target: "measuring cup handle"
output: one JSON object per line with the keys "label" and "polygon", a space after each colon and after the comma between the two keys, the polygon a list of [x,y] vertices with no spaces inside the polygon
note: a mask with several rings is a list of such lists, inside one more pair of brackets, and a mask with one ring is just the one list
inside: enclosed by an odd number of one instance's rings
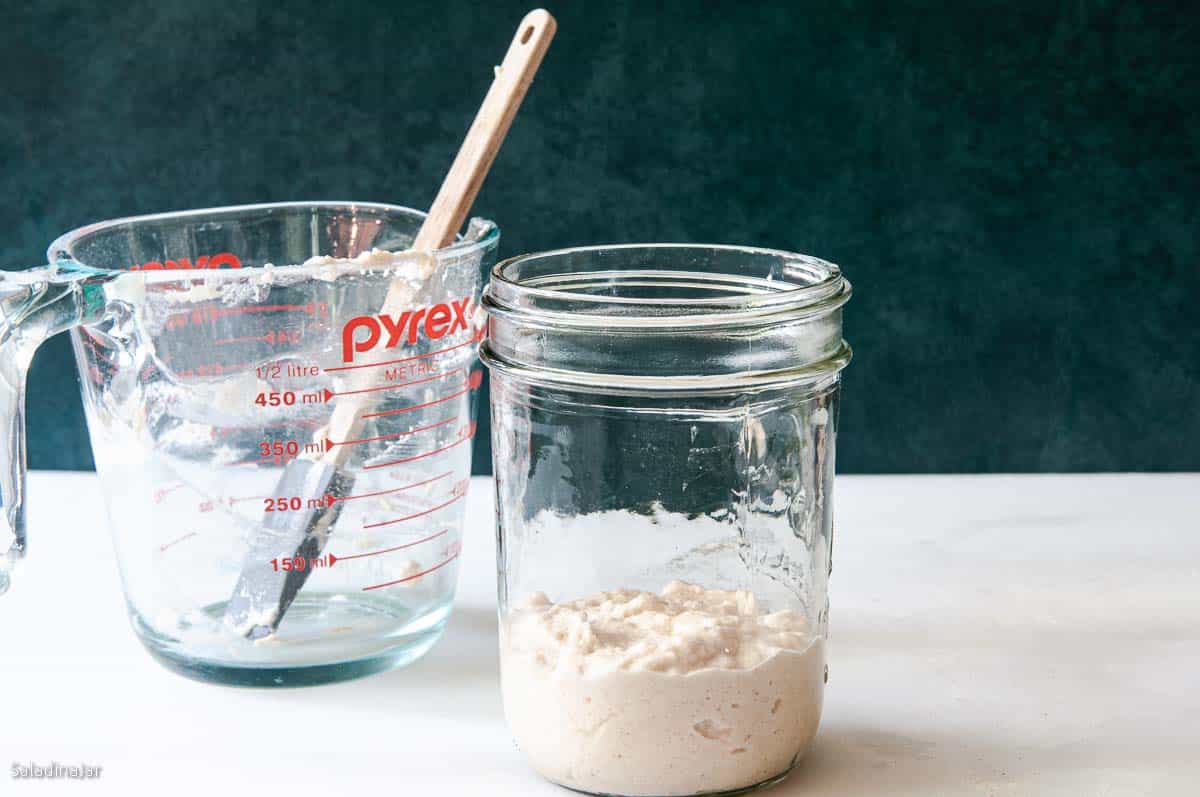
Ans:
{"label": "measuring cup handle", "polygon": [[25,387],[27,370],[39,345],[52,335],[86,322],[98,320],[103,312],[104,300],[101,284],[109,278],[99,275],[46,266],[17,272],[0,272],[0,425],[5,437],[0,450],[0,594],[8,589],[12,569],[24,553],[27,545],[24,515],[26,460],[25,429]]}

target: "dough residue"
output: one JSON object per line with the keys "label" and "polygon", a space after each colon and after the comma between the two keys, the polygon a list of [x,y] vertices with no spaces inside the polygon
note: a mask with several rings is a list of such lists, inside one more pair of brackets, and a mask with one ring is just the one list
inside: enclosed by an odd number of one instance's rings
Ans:
{"label": "dough residue", "polygon": [[502,684],[506,715],[517,741],[539,772],[555,782],[586,791],[631,795],[680,795],[729,790],[753,785],[786,771],[812,740],[820,716],[824,665],[823,644],[811,632],[803,615],[793,611],[762,612],[750,591],[710,589],[676,580],[657,593],[622,588],[559,604],[536,592],[508,614],[502,642]]}

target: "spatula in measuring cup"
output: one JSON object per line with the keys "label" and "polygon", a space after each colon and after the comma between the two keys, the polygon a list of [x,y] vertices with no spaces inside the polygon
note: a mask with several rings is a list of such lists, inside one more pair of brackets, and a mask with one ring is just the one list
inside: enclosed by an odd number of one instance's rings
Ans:
{"label": "spatula in measuring cup", "polygon": [[[336,499],[349,495],[355,476],[344,466],[351,446],[334,446],[321,454],[295,459],[288,463],[272,495],[327,498],[300,511],[267,513],[244,561],[238,582],[225,609],[225,624],[239,634],[256,640],[273,634],[310,573],[308,568],[277,572],[270,561],[302,556],[307,561],[320,555],[344,502]],[[412,251],[426,252],[449,246],[463,223],[556,30],[555,19],[539,8],[524,17],[490,88],[412,246]],[[364,423],[363,416],[374,403],[371,392],[350,393],[337,400],[322,438],[345,440],[357,437]],[[399,278],[391,284],[380,312],[396,316],[410,305],[418,288]]]}

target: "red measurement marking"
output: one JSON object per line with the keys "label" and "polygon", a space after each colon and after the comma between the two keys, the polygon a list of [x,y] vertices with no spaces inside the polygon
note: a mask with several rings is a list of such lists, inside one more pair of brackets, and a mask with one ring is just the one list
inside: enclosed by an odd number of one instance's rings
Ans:
{"label": "red measurement marking", "polygon": [[215,345],[231,344],[249,342],[273,342],[274,334],[270,334],[259,336],[254,336],[236,337],[214,341]]}
{"label": "red measurement marking", "polygon": [[[204,364],[188,369],[175,369],[172,373],[179,377],[193,377],[216,376],[240,372],[255,367],[256,363],[248,362],[229,365],[222,365],[218,363]],[[163,361],[169,365],[169,361]]]}
{"label": "red measurement marking", "polygon": [[164,498],[172,492],[186,485],[182,482],[177,483],[157,490],[154,495],[154,503],[161,503]]}
{"label": "red measurement marking", "polygon": [[459,418],[455,417],[428,426],[418,427],[411,430],[365,438],[355,439],[338,442],[331,441],[327,438],[324,443],[324,447],[325,451],[329,451],[332,447],[357,444],[405,436],[433,429],[453,423],[457,422]]}
{"label": "red measurement marking", "polygon": [[466,436],[461,438],[445,446],[414,456],[377,464],[367,465],[363,466],[363,470],[376,469],[411,462],[435,455],[453,448],[470,439],[474,436],[474,425],[472,423],[470,433]]}
{"label": "red measurement marking", "polygon": [[267,408],[287,407],[331,401],[334,393],[326,388],[314,393],[304,393],[291,390],[285,391],[266,391],[258,393],[252,401],[255,405]]}
{"label": "red measurement marking", "polygon": [[436,533],[418,540],[401,545],[385,549],[358,554],[342,556],[329,555],[331,565],[336,561],[349,560],[378,555],[405,549],[436,539],[448,533],[450,529],[444,529]]}
{"label": "red measurement marking", "polygon": [[367,529],[385,526],[392,525],[425,516],[451,505],[465,497],[465,493],[456,495],[449,500],[441,504],[414,514],[391,520],[369,524],[364,524],[362,528]]}
{"label": "red measurement marking", "polygon": [[258,305],[224,308],[206,308],[206,313],[211,320],[227,315],[285,312],[302,312],[312,315],[319,309],[324,309],[312,303],[303,304]]}
{"label": "red measurement marking", "polygon": [[463,370],[460,368],[455,368],[448,372],[440,373],[434,375],[426,378],[400,383],[395,383],[357,390],[343,391],[337,391],[332,394],[336,396],[357,394],[389,390],[426,383],[450,376]]}
{"label": "red measurement marking", "polygon": [[103,362],[110,365],[117,365],[116,352],[112,352],[95,336],[89,333],[83,332],[81,335],[81,342],[91,355]]}
{"label": "red measurement marking", "polygon": [[196,536],[197,532],[193,531],[167,544],[160,546],[160,552],[163,552],[169,548],[191,537]]}
{"label": "red measurement marking", "polygon": [[301,337],[299,330],[289,332],[286,330],[282,330],[277,332],[272,331],[260,336],[249,336],[224,339],[214,341],[214,345],[232,344],[250,342],[283,343],[300,343]]}
{"label": "red measurement marking", "polygon": [[345,501],[369,497],[373,497],[407,490],[432,483],[449,476],[453,475],[453,471],[448,471],[433,478],[399,487],[366,494],[361,494],[337,498],[333,496],[327,496],[327,502],[330,505],[336,501]]}
{"label": "red measurement marking", "polygon": [[427,402],[375,413],[362,414],[362,418],[380,417],[403,413],[432,406],[452,400],[478,388],[482,380],[482,372],[477,370],[470,373],[466,388]]}
{"label": "red measurement marking", "polygon": [[265,496],[251,496],[247,497],[231,497],[227,498],[228,503],[231,505],[242,502],[263,500]]}
{"label": "red measurement marking", "polygon": [[420,578],[441,568],[449,564],[459,556],[461,552],[455,552],[445,560],[434,566],[411,576],[362,588],[362,591],[369,591],[411,581]]}
{"label": "red measurement marking", "polygon": [[364,414],[363,418],[379,417],[397,414],[424,408],[449,401],[471,391],[468,389],[464,389],[451,394],[447,395],[437,399],[422,403],[405,407],[376,413]]}
{"label": "red measurement marking", "polygon": [[177,329],[192,324],[200,324],[217,320],[222,316],[255,313],[294,312],[302,312],[314,316],[328,314],[328,307],[325,302],[290,305],[265,305],[222,308],[207,306],[173,314],[167,318],[166,325],[167,329]]}
{"label": "red measurement marking", "polygon": [[99,362],[110,366],[114,366],[118,365],[115,355],[110,355],[110,353],[98,345],[85,343],[84,345],[90,355]]}
{"label": "red measurement marking", "polygon": [[419,355],[404,358],[372,363],[366,363],[333,367],[327,367],[323,369],[326,372],[332,372],[363,368],[376,367],[387,365],[391,365],[425,359],[432,357],[470,345],[476,342],[474,338],[449,347]]}

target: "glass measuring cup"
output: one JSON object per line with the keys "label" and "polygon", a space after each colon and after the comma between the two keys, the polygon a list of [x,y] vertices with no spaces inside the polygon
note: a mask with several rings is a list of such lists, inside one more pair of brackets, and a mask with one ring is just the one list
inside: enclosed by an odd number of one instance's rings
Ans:
{"label": "glass measuring cup", "polygon": [[493,450],[497,478],[502,680],[505,713],[516,741],[541,775],[573,789],[607,795],[694,795],[736,791],[779,780],[804,753],[817,730],[823,697],[832,524],[832,490],[840,373],[851,357],[840,322],[851,288],[835,265],[803,255],[744,247],[655,245],[582,248],[516,257],[495,267],[483,300],[491,328],[480,355],[491,370]]}
{"label": "glass measuring cup", "polygon": [[[354,677],[412,661],[434,644],[451,610],[474,423],[474,397],[481,380],[474,349],[482,329],[477,299],[499,239],[496,225],[476,218],[456,244],[433,253],[405,253],[425,215],[402,207],[359,203],[286,203],[171,213],[98,223],[64,235],[49,247],[49,267],[4,274],[0,282],[0,405],[9,443],[1,454],[0,589],[27,546],[24,512],[24,374],[40,342],[69,328],[81,377],[88,427],[132,624],[147,649],[168,667],[191,677],[243,685],[300,685]],[[255,641],[230,630],[223,616],[240,575],[253,567],[283,573],[303,584],[275,633]],[[294,458],[316,458],[336,445],[353,448],[344,468],[354,476],[349,495],[276,494],[283,468]],[[336,503],[339,513],[322,549],[272,551],[267,519],[282,513],[323,511]],[[331,441],[322,431],[340,396],[370,394],[359,436]],[[380,316],[384,296],[395,281],[404,281],[411,303],[398,315]]]}

